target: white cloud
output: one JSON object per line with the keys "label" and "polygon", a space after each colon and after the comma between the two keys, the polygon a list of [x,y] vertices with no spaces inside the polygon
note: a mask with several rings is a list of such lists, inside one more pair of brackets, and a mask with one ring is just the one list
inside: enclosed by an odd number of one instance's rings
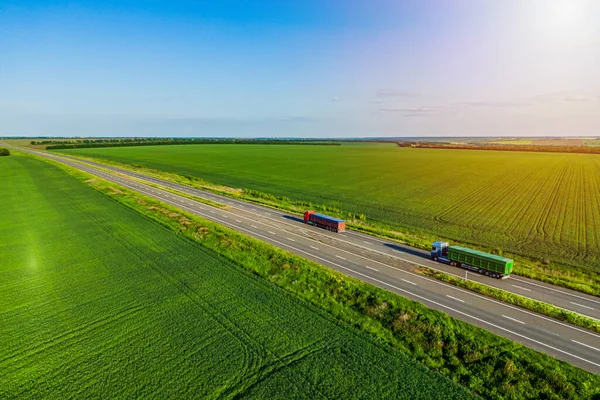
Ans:
{"label": "white cloud", "polygon": [[474,101],[472,102],[461,102],[454,104],[460,106],[483,107],[498,107],[502,108],[511,107],[526,107],[534,105],[530,102],[509,102],[487,101]]}
{"label": "white cloud", "polygon": [[393,112],[414,113],[433,113],[438,112],[443,109],[439,107],[387,107],[385,108],[380,108],[379,111],[386,112]]}
{"label": "white cloud", "polygon": [[412,98],[421,96],[421,94],[409,91],[395,90],[383,90],[377,92],[377,96],[380,97],[407,97]]}

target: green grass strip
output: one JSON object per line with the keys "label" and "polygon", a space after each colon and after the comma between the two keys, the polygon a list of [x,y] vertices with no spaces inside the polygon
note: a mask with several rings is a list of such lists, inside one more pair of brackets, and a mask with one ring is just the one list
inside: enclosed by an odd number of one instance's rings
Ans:
{"label": "green grass strip", "polygon": [[229,209],[230,207],[224,204],[200,197],[195,196],[187,193],[161,185],[152,182],[121,174],[115,172],[111,170],[94,166],[94,168],[98,169],[111,174],[114,174],[122,178],[127,179],[134,181],[175,194],[180,196],[185,197],[204,204],[221,209]]}
{"label": "green grass strip", "polygon": [[228,228],[203,219],[68,166],[44,159],[60,167],[120,203],[130,208],[221,255],[258,276],[313,304],[346,322],[405,352],[432,370],[439,372],[481,396],[494,399],[581,399],[600,398],[600,376],[588,372],[485,330],[453,318],[443,313],[328,268]]}

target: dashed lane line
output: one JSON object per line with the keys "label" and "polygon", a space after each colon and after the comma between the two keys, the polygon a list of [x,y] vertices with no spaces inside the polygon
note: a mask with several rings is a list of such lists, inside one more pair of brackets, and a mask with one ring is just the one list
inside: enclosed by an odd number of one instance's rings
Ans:
{"label": "dashed lane line", "polygon": [[571,304],[584,308],[592,310],[594,310],[594,308],[580,304],[574,302],[570,302]]}
{"label": "dashed lane line", "polygon": [[449,295],[445,295],[448,297],[456,301],[458,301],[462,303],[465,303],[465,301],[455,297]]}
{"label": "dashed lane line", "polygon": [[515,319],[505,315],[502,315],[503,317],[518,323],[525,325],[525,322],[523,322],[519,320]]}
{"label": "dashed lane line", "polygon": [[571,340],[574,342],[580,345],[590,348],[599,352],[600,352],[600,349],[594,347],[586,344],[584,343],[579,342],[575,340]]}

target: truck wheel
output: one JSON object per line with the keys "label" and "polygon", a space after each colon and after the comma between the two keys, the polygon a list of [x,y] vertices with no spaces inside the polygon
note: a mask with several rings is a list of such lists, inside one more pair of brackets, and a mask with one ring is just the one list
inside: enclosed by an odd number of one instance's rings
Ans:
{"label": "truck wheel", "polygon": [[495,279],[499,278],[498,274],[494,273],[492,273],[491,277]]}
{"label": "truck wheel", "polygon": [[450,264],[451,266],[455,267],[457,265],[455,261],[451,261]]}
{"label": "truck wheel", "polygon": [[487,276],[490,276],[490,271],[487,271],[487,270],[483,273]]}
{"label": "truck wheel", "polygon": [[479,269],[478,272],[479,274],[483,274],[483,270],[481,269]]}
{"label": "truck wheel", "polygon": [[434,256],[433,259],[434,261],[438,261],[438,257],[436,256]]}

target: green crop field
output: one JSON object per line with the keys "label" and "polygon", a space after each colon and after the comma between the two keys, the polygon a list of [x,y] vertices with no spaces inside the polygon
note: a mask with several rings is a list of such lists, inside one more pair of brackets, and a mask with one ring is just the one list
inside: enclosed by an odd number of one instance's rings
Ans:
{"label": "green crop field", "polygon": [[332,206],[394,225],[427,232],[443,237],[542,259],[548,259],[592,271],[600,271],[600,177],[600,155],[397,148],[393,146],[347,146],[325,147],[238,145],[190,145],[134,148],[80,149],[62,151],[69,154],[90,156],[203,178],[211,182],[256,190]]}
{"label": "green crop field", "polygon": [[395,350],[251,274],[206,249],[106,197],[55,166],[27,157],[18,155],[0,158],[0,334],[0,398],[227,398],[243,396],[265,398],[462,398],[470,396],[460,387]]}

